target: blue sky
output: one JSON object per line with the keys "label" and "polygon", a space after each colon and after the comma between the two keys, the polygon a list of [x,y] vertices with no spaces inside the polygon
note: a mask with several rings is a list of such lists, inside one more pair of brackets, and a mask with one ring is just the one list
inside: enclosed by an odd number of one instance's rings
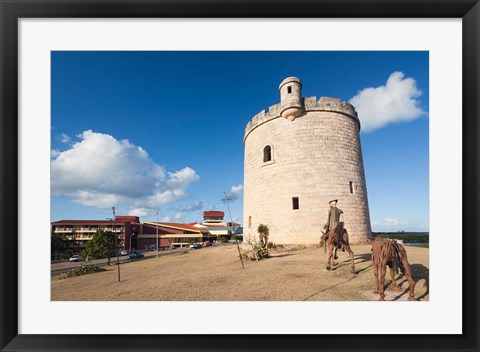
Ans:
{"label": "blue sky", "polygon": [[177,222],[202,221],[202,211],[210,209],[224,210],[229,221],[228,211],[221,200],[225,191],[231,199],[230,205],[233,221],[242,222],[243,138],[246,125],[257,112],[279,102],[278,84],[287,76],[297,76],[303,81],[303,96],[332,96],[351,102],[357,109],[362,125],[361,137],[372,226],[374,231],[429,231],[429,193],[428,52],[308,52],[52,52],[51,220],[72,219],[103,219],[112,216],[111,207],[116,206],[118,215],[136,214],[145,220],[155,220],[155,211],[159,210],[159,220]]}

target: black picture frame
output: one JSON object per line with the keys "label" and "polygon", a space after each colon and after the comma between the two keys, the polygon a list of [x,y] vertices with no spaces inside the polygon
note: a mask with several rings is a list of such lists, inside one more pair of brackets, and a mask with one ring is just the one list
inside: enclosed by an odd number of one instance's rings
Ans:
{"label": "black picture frame", "polygon": [[[479,308],[478,304],[479,260],[478,180],[479,162],[479,64],[480,6],[477,0],[274,0],[249,1],[245,0],[145,0],[141,1],[129,0],[96,1],[82,0],[32,0],[28,1],[0,0],[1,30],[1,61],[0,130],[1,134],[0,193],[1,204],[0,263],[0,347],[2,351],[192,351],[200,350],[215,351],[375,351],[479,351]],[[463,231],[462,255],[463,275],[462,320],[463,334],[457,335],[202,335],[18,335],[18,270],[17,253],[18,197],[18,19],[23,18],[103,18],[192,17],[228,18],[232,17],[263,18],[284,17],[310,18],[314,17],[333,18],[462,18],[463,94],[462,131]],[[332,317],[332,322],[338,325],[341,334],[341,325],[350,323],[347,317]]]}

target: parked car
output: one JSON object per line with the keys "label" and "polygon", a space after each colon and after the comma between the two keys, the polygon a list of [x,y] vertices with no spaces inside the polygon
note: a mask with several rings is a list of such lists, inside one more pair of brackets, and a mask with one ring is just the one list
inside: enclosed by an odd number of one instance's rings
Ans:
{"label": "parked car", "polygon": [[200,244],[195,243],[191,245],[190,244],[190,249],[195,250],[193,249],[198,249],[202,248],[202,245]]}
{"label": "parked car", "polygon": [[128,255],[128,251],[126,250],[122,250],[120,253],[120,255],[124,256],[127,255]]}
{"label": "parked car", "polygon": [[80,260],[80,255],[74,255],[70,257],[69,262],[79,262]]}
{"label": "parked car", "polygon": [[128,254],[127,260],[136,260],[140,259],[144,257],[144,254],[143,254],[139,252],[134,252],[129,255]]}

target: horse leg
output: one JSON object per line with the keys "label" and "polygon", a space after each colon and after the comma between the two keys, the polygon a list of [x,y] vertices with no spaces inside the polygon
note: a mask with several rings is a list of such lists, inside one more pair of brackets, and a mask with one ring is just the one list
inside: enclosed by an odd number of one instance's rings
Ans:
{"label": "horse leg", "polygon": [[347,245],[346,248],[346,250],[349,254],[351,261],[351,273],[355,274],[354,254],[354,253],[351,249],[349,245]]}
{"label": "horse leg", "polygon": [[386,267],[386,263],[383,261],[381,261],[378,275],[379,275],[379,285],[380,293],[379,291],[380,297],[379,301],[384,301],[385,296],[384,292],[385,286],[384,288],[385,281]]}
{"label": "horse leg", "polygon": [[335,259],[338,259],[337,252],[338,249],[335,245],[334,249],[335,248],[334,250],[332,262],[332,266],[338,265],[337,264],[337,262],[336,264]]}
{"label": "horse leg", "polygon": [[397,284],[396,280],[395,279],[395,273],[392,267],[389,267],[389,271],[390,273],[391,279],[393,286],[392,285],[392,290],[397,291],[400,289]]}
{"label": "horse leg", "polygon": [[378,265],[379,266],[378,260],[372,252],[372,263],[375,280],[375,286],[374,293],[378,293],[380,292],[379,283]]}
{"label": "horse leg", "polygon": [[402,257],[402,263],[405,270],[403,272],[407,279],[409,283],[409,296],[408,300],[412,301],[415,300],[414,295],[414,289],[416,284],[412,277],[411,273],[411,269],[406,257]]}
{"label": "horse leg", "polygon": [[332,260],[333,255],[334,247],[333,243],[328,243],[328,257],[327,266],[326,268],[328,271],[331,270],[332,264],[331,266],[331,262],[333,262],[333,258]]}

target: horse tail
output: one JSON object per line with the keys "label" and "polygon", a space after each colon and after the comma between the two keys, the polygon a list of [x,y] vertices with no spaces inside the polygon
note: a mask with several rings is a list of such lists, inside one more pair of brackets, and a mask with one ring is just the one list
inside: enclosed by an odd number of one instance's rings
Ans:
{"label": "horse tail", "polygon": [[405,271],[404,260],[406,261],[407,254],[405,249],[401,244],[397,243],[398,249],[399,268],[404,275],[407,273]]}
{"label": "horse tail", "polygon": [[399,273],[399,269],[400,267],[403,273],[404,270],[401,264],[401,260],[400,255],[401,249],[396,241],[392,241],[392,247],[391,245],[392,253],[392,263],[395,274],[397,274]]}
{"label": "horse tail", "polygon": [[337,248],[339,248],[341,247],[341,243],[343,231],[344,224],[343,222],[339,222],[336,227],[335,229],[336,233],[336,240],[335,238]]}

